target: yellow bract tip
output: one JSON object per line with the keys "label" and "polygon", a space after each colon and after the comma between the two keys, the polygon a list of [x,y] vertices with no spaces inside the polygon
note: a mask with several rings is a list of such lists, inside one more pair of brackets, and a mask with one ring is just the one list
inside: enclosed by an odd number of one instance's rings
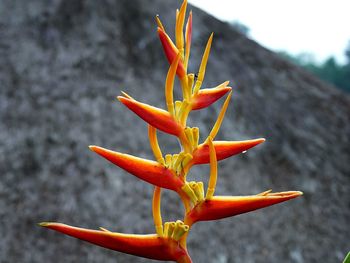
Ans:
{"label": "yellow bract tip", "polygon": [[226,99],[220,112],[216,122],[213,127],[209,135],[209,137],[213,138],[213,140],[216,136],[220,128],[225,114],[229,103],[232,95],[232,91],[231,91]]}
{"label": "yellow bract tip", "polygon": [[41,222],[37,224],[40,226],[45,227],[46,227],[50,225],[52,223],[50,222]]}
{"label": "yellow bract tip", "polygon": [[125,92],[123,91],[120,92],[125,96],[125,97],[133,100],[133,98]]}
{"label": "yellow bract tip", "polygon": [[100,230],[106,232],[110,233],[112,232],[102,227],[99,227]]}
{"label": "yellow bract tip", "polygon": [[202,84],[204,77],[207,64],[210,52],[213,37],[213,33],[211,33],[211,34],[207,42],[207,43],[202,59],[199,70],[198,75],[198,77],[194,88],[194,92],[192,93],[196,94],[199,90]]}
{"label": "yellow bract tip", "polygon": [[156,22],[159,28],[160,28],[164,31],[165,31],[164,27],[159,17],[159,15],[156,15]]}

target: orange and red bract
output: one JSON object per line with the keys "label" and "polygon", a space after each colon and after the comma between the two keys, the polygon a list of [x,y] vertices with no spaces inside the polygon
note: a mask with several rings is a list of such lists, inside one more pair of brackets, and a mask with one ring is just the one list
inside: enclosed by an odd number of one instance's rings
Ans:
{"label": "orange and red bract", "polygon": [[[239,154],[252,148],[265,141],[262,137],[258,139],[249,140],[241,141],[213,141],[216,153],[217,159],[219,161],[235,155]],[[209,163],[209,148],[207,144],[203,143],[204,144],[199,145],[197,149],[193,153],[193,158],[191,162],[192,165],[201,164],[205,164]]]}
{"label": "orange and red bract", "polygon": [[245,213],[259,209],[276,204],[287,201],[294,198],[298,197],[303,194],[298,191],[287,191],[289,192],[269,193],[265,195],[239,196],[214,196],[212,199],[203,201],[197,205],[186,215],[187,221],[184,221],[191,226],[194,222],[203,221],[217,220]]}
{"label": "orange and red bract", "polygon": [[[170,65],[173,62],[177,55],[179,51],[171,40],[169,36],[160,28],[158,28],[158,34],[165,54]],[[179,78],[181,79],[185,77],[187,75],[186,74],[183,63],[184,62],[180,61],[176,72]]]}
{"label": "orange and red bract", "polygon": [[180,124],[173,118],[169,112],[144,103],[139,102],[135,100],[121,96],[118,96],[118,98],[122,103],[136,114],[145,121],[154,127],[160,130],[173,135],[178,136],[183,132],[184,127]]}
{"label": "orange and red bract", "polygon": [[128,234],[123,234],[114,232],[81,228],[75,227],[60,223],[41,223],[41,226],[54,230],[79,239],[86,241],[105,248],[133,255],[157,260],[174,261],[183,258],[189,258],[189,256],[185,249],[181,247],[179,243],[167,238],[162,238],[155,234],[144,235]]}
{"label": "orange and red bract", "polygon": [[218,88],[207,89],[203,89],[198,92],[193,98],[192,103],[191,101],[192,110],[199,110],[208,107],[219,99],[232,89],[231,87],[216,87]]}
{"label": "orange and red bract", "polygon": [[113,151],[96,146],[90,146],[90,149],[111,162],[116,165],[137,177],[151,184],[164,188],[178,192],[185,183],[169,169],[157,162]]}

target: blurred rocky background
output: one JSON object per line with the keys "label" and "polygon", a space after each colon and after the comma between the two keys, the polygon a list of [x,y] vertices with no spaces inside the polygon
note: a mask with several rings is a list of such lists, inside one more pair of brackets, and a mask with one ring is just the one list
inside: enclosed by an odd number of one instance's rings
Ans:
{"label": "blurred rocky background", "polygon": [[[154,233],[151,211],[152,186],[139,180],[91,152],[86,146],[93,144],[147,158],[153,158],[147,139],[147,125],[114,98],[123,90],[143,102],[164,107],[163,87],[168,66],[156,33],[154,15],[159,13],[169,32],[173,32],[175,9],[181,5],[180,1],[102,0],[61,0],[43,1],[0,0],[0,258],[0,262],[147,262],[150,261],[104,249],[37,226],[40,221],[57,221],[88,228],[104,227],[113,231],[132,233]],[[236,140],[265,137],[268,141],[246,153],[220,162],[217,194],[245,195],[254,194],[271,188],[275,191],[300,190],[305,193],[303,197],[262,210],[219,221],[194,225],[189,240],[189,250],[194,262],[242,263],[257,262],[341,262],[350,247],[350,187],[349,143],[350,131],[350,97],[253,42],[228,25],[194,8],[194,41],[191,56],[190,71],[197,71],[206,41],[212,30],[215,34],[204,86],[211,87],[229,79],[235,91],[218,139]],[[206,137],[219,112],[222,100],[211,107],[191,115],[192,124],[201,128],[201,141]],[[182,208],[176,194],[166,192],[162,201],[164,220],[174,220],[182,215]],[[165,151],[176,152],[178,147],[173,137],[162,134],[160,140]],[[207,181],[209,170],[207,165],[193,169],[190,177]]]}

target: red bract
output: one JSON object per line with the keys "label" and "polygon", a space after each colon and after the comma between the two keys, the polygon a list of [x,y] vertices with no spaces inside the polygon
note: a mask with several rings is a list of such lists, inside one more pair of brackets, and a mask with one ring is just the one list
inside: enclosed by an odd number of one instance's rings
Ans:
{"label": "red bract", "polygon": [[232,89],[231,87],[227,87],[228,82],[226,82],[214,88],[208,89],[203,89],[198,92],[193,98],[191,102],[192,110],[199,110],[209,106],[219,99]]}
{"label": "red bract", "polygon": [[[161,43],[163,47],[164,52],[169,63],[170,64],[173,62],[179,52],[179,51],[174,44],[168,35],[160,28],[158,28],[158,33]],[[181,60],[178,65],[176,73],[177,73],[178,77],[182,79],[183,78],[187,75],[186,74],[183,63]]]}

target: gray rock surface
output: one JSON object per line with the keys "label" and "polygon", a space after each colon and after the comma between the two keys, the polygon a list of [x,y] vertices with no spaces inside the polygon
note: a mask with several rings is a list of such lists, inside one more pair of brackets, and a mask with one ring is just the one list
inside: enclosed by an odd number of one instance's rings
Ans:
{"label": "gray rock surface", "polygon": [[[114,99],[123,89],[142,102],[164,107],[163,89],[166,71],[168,66],[157,38],[154,15],[159,13],[169,29],[174,27],[174,9],[180,5],[179,1],[106,0],[97,1],[89,0],[1,0],[0,5],[0,182],[0,262],[149,262],[147,260],[111,251],[38,227],[36,223],[43,221],[57,221],[82,227],[95,228],[102,226],[113,231],[141,233],[154,233],[151,211],[152,187],[112,165],[88,150],[87,146],[93,144],[147,158],[153,158],[148,144],[146,124]],[[189,240],[189,250],[194,262],[297,262],[340,262],[349,248],[350,190],[349,140],[350,130],[350,97],[278,57],[223,23],[194,8],[194,42],[191,57],[190,70],[197,70],[205,43],[211,31],[216,32],[204,85],[208,88],[229,79],[234,88],[233,99],[218,138],[232,140],[265,137],[268,141],[245,154],[220,162],[217,193],[237,195],[254,194],[271,188],[275,191],[300,190],[304,192],[304,197],[283,204],[224,220],[194,225]],[[208,134],[220,109],[221,101],[213,106],[191,116],[192,123],[200,127],[202,140]],[[165,192],[163,202],[164,220],[176,219],[182,214],[179,200],[176,194]],[[161,133],[160,141],[166,150],[174,152],[179,149],[174,138]],[[206,181],[209,169],[206,165],[193,169],[191,177]]]}

